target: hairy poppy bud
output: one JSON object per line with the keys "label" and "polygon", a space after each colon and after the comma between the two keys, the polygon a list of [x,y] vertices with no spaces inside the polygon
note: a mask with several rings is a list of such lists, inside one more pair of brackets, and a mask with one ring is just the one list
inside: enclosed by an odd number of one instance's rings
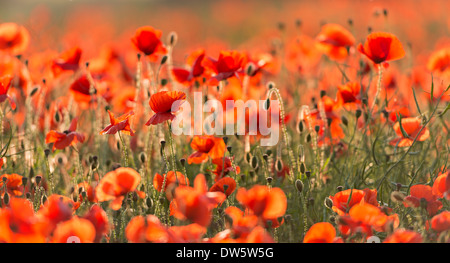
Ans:
{"label": "hairy poppy bud", "polygon": [[283,169],[283,163],[281,159],[279,157],[276,161],[275,168],[276,166],[276,171],[279,172],[281,172]]}
{"label": "hairy poppy bud", "polygon": [[320,130],[320,126],[318,125],[317,124],[314,128],[317,134]]}
{"label": "hairy poppy bud", "polygon": [[164,65],[167,61],[168,60],[168,56],[166,55],[162,57],[160,65]]}
{"label": "hairy poppy bud", "polygon": [[228,139],[230,139],[226,136],[225,136],[222,138],[226,146],[228,143]]}
{"label": "hairy poppy bud", "polygon": [[186,165],[186,159],[185,158],[181,158],[180,161],[181,165],[184,166]]}
{"label": "hairy poppy bud", "polygon": [[231,155],[232,151],[232,146],[227,146],[227,150]]}
{"label": "hairy poppy bud", "polygon": [[257,168],[259,164],[258,159],[256,156],[252,156],[251,161],[251,165],[253,169],[256,169]]}
{"label": "hairy poppy bud", "polygon": [[341,117],[342,123],[346,126],[348,126],[348,121],[346,117],[344,116]]}
{"label": "hairy poppy bud", "polygon": [[299,179],[297,179],[295,183],[295,186],[298,192],[301,193],[303,190],[304,186],[303,182]]}
{"label": "hairy poppy bud", "polygon": [[355,113],[356,120],[357,119],[359,119],[360,115],[361,117],[362,111],[359,109],[357,109]]}
{"label": "hairy poppy bud", "polygon": [[303,120],[301,120],[298,124],[298,132],[301,133],[303,132],[305,127],[304,128],[305,125]]}
{"label": "hairy poppy bud", "polygon": [[147,197],[146,200],[146,204],[149,209],[153,207],[153,200],[149,197]]}
{"label": "hairy poppy bud", "polygon": [[311,171],[306,171],[305,174],[307,177],[308,178],[312,177],[311,176]]}
{"label": "hairy poppy bud", "polygon": [[6,191],[3,196],[3,201],[5,205],[8,205],[10,200],[10,197],[8,193]]}
{"label": "hairy poppy bud", "polygon": [[320,93],[320,97],[322,98],[326,95],[326,91],[325,90],[321,90]]}
{"label": "hairy poppy bud", "polygon": [[168,80],[164,78],[162,79],[161,79],[160,83],[163,88],[166,84],[167,86]]}
{"label": "hairy poppy bud", "polygon": [[28,191],[25,195],[27,199],[31,199],[31,193],[29,192]]}
{"label": "hairy poppy bud", "polygon": [[146,161],[147,157],[145,153],[146,152],[141,152],[139,158],[140,156],[140,160],[143,165]]}
{"label": "hairy poppy bud", "polygon": [[302,162],[300,165],[300,171],[303,175],[306,171],[306,167],[304,163]]}
{"label": "hairy poppy bud", "polygon": [[175,46],[177,42],[178,38],[178,36],[176,32],[173,31],[169,33],[168,38],[168,42],[170,46]]}
{"label": "hairy poppy bud", "polygon": [[264,154],[263,157],[264,160],[267,164],[269,156],[266,154]]}
{"label": "hairy poppy bud", "polygon": [[39,185],[41,181],[42,177],[40,176],[36,176],[35,179],[36,185]]}
{"label": "hairy poppy bud", "polygon": [[249,62],[246,66],[246,67],[245,71],[248,76],[252,76],[254,75],[254,71],[255,65],[251,62]]}
{"label": "hairy poppy bud", "polygon": [[22,185],[26,186],[28,181],[28,178],[24,176],[22,178]]}
{"label": "hairy poppy bud", "polygon": [[50,149],[46,149],[45,148],[44,153],[46,157],[47,159],[50,154]]}
{"label": "hairy poppy bud", "polygon": [[333,201],[328,197],[326,197],[324,201],[325,208],[326,207],[328,208],[331,209],[333,205]]}

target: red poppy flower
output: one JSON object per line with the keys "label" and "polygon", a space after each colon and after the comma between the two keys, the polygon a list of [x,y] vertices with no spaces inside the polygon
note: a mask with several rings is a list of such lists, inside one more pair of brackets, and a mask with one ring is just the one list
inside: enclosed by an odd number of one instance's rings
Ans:
{"label": "red poppy flower", "polygon": [[172,70],[172,73],[176,81],[184,85],[188,86],[193,84],[193,82],[197,81],[201,84],[203,82],[202,78],[204,77],[205,69],[202,64],[205,57],[205,51],[203,48],[192,53],[187,59],[187,64],[192,67],[188,70],[181,68],[174,67]]}
{"label": "red poppy flower", "polygon": [[233,171],[237,174],[241,173],[240,172],[240,167],[236,165],[236,170],[235,172],[234,169],[232,165],[231,158],[229,157],[221,157],[223,158],[218,158],[212,159],[212,163],[216,165],[216,168],[212,171],[216,176],[215,175],[215,180],[216,182],[220,179],[228,175],[228,173]]}
{"label": "red poppy flower", "polygon": [[91,94],[91,84],[86,74],[84,74],[81,76],[72,83],[69,89],[70,92],[73,96],[75,101],[78,103],[82,104],[83,108],[85,105],[89,105],[95,101],[95,95],[97,92],[94,88],[93,94]]}
{"label": "red poppy flower", "polygon": [[402,229],[398,229],[384,240],[383,243],[422,243],[423,240],[421,235],[419,233],[409,230]]}
{"label": "red poppy flower", "polygon": [[[169,171],[166,176],[166,180],[164,190],[162,191],[166,192],[166,194],[169,200],[172,200],[173,196],[172,192],[176,187],[180,185],[189,186],[189,181],[187,177],[180,172],[176,171],[176,177],[174,171]],[[164,181],[164,176],[166,175],[161,175],[157,173],[156,174],[153,179],[153,185],[155,189],[159,192],[161,192]]]}
{"label": "red poppy flower", "polygon": [[80,202],[83,202],[82,191],[86,192],[88,201],[94,203],[98,202],[98,201],[95,195],[95,188],[91,186],[88,182],[84,181],[85,182],[78,183],[75,190],[76,190],[79,195],[78,197]]}
{"label": "red poppy flower", "polygon": [[16,109],[16,105],[13,99],[7,93],[10,87],[11,82],[12,78],[11,76],[2,76],[4,77],[0,77],[0,103],[4,102],[7,98],[8,99],[11,107],[14,111]]}
{"label": "red poppy flower", "polygon": [[117,118],[115,118],[114,114],[110,111],[108,109],[108,113],[110,118],[110,124],[101,131],[100,134],[115,134],[120,131],[121,132],[128,135],[134,136],[134,132],[131,128],[130,122],[130,118],[134,115],[134,111],[129,112]]}
{"label": "red poppy flower", "polygon": [[[399,147],[407,147],[411,146],[415,138],[417,137],[417,141],[424,141],[428,139],[430,135],[427,127],[422,129],[421,121],[419,118],[409,117],[407,118],[402,118],[401,121],[403,129],[406,134],[404,134],[401,130],[399,122],[395,123],[394,128],[395,132],[400,137],[395,139],[390,142],[391,145],[396,145]],[[420,135],[419,133],[420,130]]]}
{"label": "red poppy flower", "polygon": [[434,182],[432,189],[432,193],[437,196],[441,198],[445,198],[449,200],[450,200],[450,170],[445,171],[447,172],[443,172],[439,175],[438,176]]}
{"label": "red poppy flower", "polygon": [[244,212],[238,208],[233,206],[229,206],[231,207],[226,208],[224,212],[232,219],[232,229],[234,234],[238,237],[243,237],[249,234],[253,228],[257,226],[259,222],[259,220],[257,216],[253,214],[244,214]]}
{"label": "red poppy flower", "polygon": [[69,129],[61,133],[56,131],[52,130],[46,135],[46,144],[53,143],[53,151],[56,149],[63,149],[70,145],[74,146],[78,142],[83,143],[85,139],[84,135],[75,131],[77,127],[77,122],[78,118],[74,118],[71,123]]}
{"label": "red poppy flower", "polygon": [[22,178],[23,177],[17,174],[4,174],[0,176],[0,194],[4,195],[4,188],[5,190],[4,183],[4,178],[6,178],[6,188],[8,193],[14,196],[21,196],[23,191]]}
{"label": "red poppy flower", "polygon": [[64,71],[75,71],[79,69],[79,65],[81,57],[82,51],[79,47],[74,47],[64,52],[57,58],[53,60],[53,63],[51,68],[54,75],[57,76]]}
{"label": "red poppy flower", "polygon": [[410,188],[410,195],[405,198],[403,203],[405,207],[420,207],[421,203],[426,205],[426,209],[431,217],[434,215],[444,206],[442,204],[432,192],[432,188],[427,185],[415,185]]}
{"label": "red poppy flower", "polygon": [[227,197],[231,195],[234,191],[236,187],[236,182],[233,178],[229,177],[224,177],[216,182],[210,189],[209,191],[211,192],[215,192],[216,191],[224,193]]}
{"label": "red poppy flower", "polygon": [[237,75],[238,72],[242,70],[245,65],[245,56],[237,51],[221,51],[218,60],[211,59],[213,58],[208,58],[203,61],[203,66],[213,71],[216,74],[208,80],[208,85],[214,86],[218,85],[220,81],[224,80]]}
{"label": "red poppy flower", "polygon": [[107,233],[109,229],[109,225],[108,218],[106,213],[100,206],[95,204],[90,208],[88,212],[83,218],[88,220],[91,222],[95,229],[95,237],[94,242],[100,242],[102,237]]}
{"label": "red poppy flower", "polygon": [[130,242],[135,243],[145,243],[149,242],[156,243],[167,243],[170,239],[169,233],[168,233],[166,228],[161,223],[157,217],[153,215],[147,215],[146,217],[140,216],[133,217],[128,224],[125,230],[126,237]]}
{"label": "red poppy flower", "polygon": [[402,58],[405,56],[405,52],[403,48],[401,43],[396,36],[390,33],[380,32],[374,32],[369,35],[364,45],[360,44],[358,46],[358,51],[365,55],[376,64],[379,64],[385,62],[397,60]]}
{"label": "red poppy flower", "polygon": [[203,240],[200,239],[206,234],[207,229],[199,224],[194,223],[192,224],[180,226],[172,226],[167,230],[171,238],[168,242],[183,243],[199,243]]}
{"label": "red poppy flower", "polygon": [[427,66],[428,70],[429,70],[440,75],[450,75],[450,47],[446,47],[436,51],[432,54],[431,55],[428,61]]}
{"label": "red poppy flower", "polygon": [[275,187],[270,189],[266,186],[258,185],[254,185],[251,189],[247,190],[244,188],[240,188],[237,193],[236,198],[240,203],[250,210],[264,221],[273,219],[277,219],[285,214],[287,206],[287,199],[285,194],[281,188]]}
{"label": "red poppy flower", "polygon": [[58,224],[53,234],[52,243],[67,243],[69,238],[74,236],[78,237],[81,243],[90,243],[94,242],[96,235],[95,228],[91,222],[87,219],[79,218],[76,216],[71,219],[62,223]]}
{"label": "red poppy flower", "polygon": [[338,87],[337,100],[338,107],[342,106],[344,105],[349,107],[349,109],[355,109],[357,105],[361,104],[361,87],[359,83],[360,82],[349,82],[344,85],[339,85]]}
{"label": "red poppy flower", "polygon": [[303,243],[337,243],[342,241],[342,239],[336,237],[336,231],[334,227],[330,223],[326,222],[318,222],[320,223],[316,223],[310,227],[303,240]]}
{"label": "red poppy flower", "polygon": [[191,143],[191,148],[197,151],[193,153],[188,157],[188,164],[194,163],[199,164],[207,161],[209,156],[212,159],[222,158],[226,150],[226,145],[222,138],[218,138],[213,136],[205,135],[207,136],[194,136],[194,137]]}
{"label": "red poppy flower", "polygon": [[208,226],[212,217],[211,210],[224,201],[226,198],[225,194],[218,192],[208,192],[205,178],[203,174],[196,175],[194,182],[194,187],[184,186],[178,186],[175,190],[175,197],[170,206],[171,213],[170,214],[181,220],[185,220],[187,219],[202,226]]}
{"label": "red poppy flower", "polygon": [[178,111],[180,107],[186,99],[186,93],[179,91],[162,91],[152,95],[149,102],[151,108],[155,113],[149,120],[146,124],[147,126],[151,125],[155,125],[163,122],[169,120],[173,120],[175,117],[174,112]]}
{"label": "red poppy flower", "polygon": [[22,54],[26,49],[28,47],[30,38],[29,33],[24,27],[14,23],[4,23],[0,25],[0,50],[5,50],[3,51],[9,52],[14,55]]}
{"label": "red poppy flower", "polygon": [[131,168],[120,167],[118,169],[108,172],[100,181],[96,189],[96,195],[99,202],[102,202],[112,200],[110,207],[114,210],[119,210],[121,207],[126,194],[135,190],[139,184],[141,179],[140,174]]}
{"label": "red poppy flower", "polygon": [[43,204],[41,206],[37,214],[37,216],[47,223],[46,228],[46,233],[51,233],[59,223],[66,221],[72,218],[73,214],[80,204],[79,202],[75,202],[71,199],[65,196],[54,194],[47,198],[47,201]]}
{"label": "red poppy flower", "polygon": [[336,24],[325,24],[322,28],[320,33],[315,39],[320,43],[319,47],[323,49],[325,54],[326,54],[332,59],[338,60],[348,57],[348,48],[354,45],[355,39],[350,32],[340,25]]}
{"label": "red poppy flower", "polygon": [[333,202],[332,210],[339,215],[344,215],[349,212],[349,211],[354,205],[362,203],[368,203],[378,207],[377,198],[377,189],[371,190],[367,188],[363,190],[353,189],[348,189],[337,193],[333,196],[328,196]]}
{"label": "red poppy flower", "polygon": [[157,61],[158,55],[163,55],[167,53],[167,50],[163,44],[160,39],[162,35],[161,31],[149,26],[144,26],[137,29],[134,37],[130,38],[132,42],[137,49],[145,54],[153,62]]}
{"label": "red poppy flower", "polygon": [[438,232],[442,232],[450,229],[450,211],[443,211],[443,212],[433,217],[431,221],[431,226],[434,230]]}
{"label": "red poppy flower", "polygon": [[46,222],[36,217],[33,209],[33,205],[28,199],[16,198],[12,197],[10,200],[9,206],[0,209],[0,242],[15,243],[41,243],[45,242],[46,238],[45,228]]}

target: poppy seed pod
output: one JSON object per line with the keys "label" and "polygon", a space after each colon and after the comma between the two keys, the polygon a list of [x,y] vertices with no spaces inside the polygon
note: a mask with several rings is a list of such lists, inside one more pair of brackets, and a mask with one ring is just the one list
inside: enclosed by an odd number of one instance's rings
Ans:
{"label": "poppy seed pod", "polygon": [[47,159],[50,154],[50,149],[46,149],[45,148],[44,153],[46,157]]}
{"label": "poppy seed pod", "polygon": [[41,181],[42,177],[40,176],[36,176],[35,179],[36,185],[39,185]]}
{"label": "poppy seed pod", "polygon": [[359,119],[360,115],[361,117],[362,111],[359,109],[358,108],[355,112],[355,115],[356,119]]}
{"label": "poppy seed pod", "polygon": [[343,186],[339,186],[335,189],[339,192],[343,191]]}
{"label": "poppy seed pod", "polygon": [[276,166],[276,171],[279,172],[281,172],[283,169],[283,163],[281,159],[277,159],[276,161],[275,168]]}
{"label": "poppy seed pod", "polygon": [[267,177],[266,179],[269,184],[271,184],[273,180],[273,177]]}
{"label": "poppy seed pod", "polygon": [[185,158],[181,158],[180,161],[181,165],[184,166],[186,165],[186,159]]}
{"label": "poppy seed pod", "polygon": [[298,192],[301,193],[302,193],[304,186],[303,182],[299,179],[297,179],[295,183],[295,186]]}
{"label": "poppy seed pod", "polygon": [[160,83],[163,88],[166,84],[167,86],[168,80],[164,78],[162,79],[161,79]]}
{"label": "poppy seed pod", "polygon": [[166,55],[162,57],[160,64],[161,66],[165,64],[167,62],[168,58],[168,56]]}
{"label": "poppy seed pod", "polygon": [[139,158],[140,156],[140,160],[142,164],[146,162],[147,157],[145,153],[146,152],[141,152]]}
{"label": "poppy seed pod", "polygon": [[178,38],[177,32],[173,31],[169,33],[168,38],[168,45],[173,47],[174,46],[176,45]]}
{"label": "poppy seed pod", "polygon": [[299,120],[298,127],[298,132],[301,133],[303,132],[305,127],[304,128],[305,125],[303,120],[301,120],[300,122]]}
{"label": "poppy seed pod", "polygon": [[311,136],[312,135],[308,133],[306,137],[305,136],[305,141],[308,143],[310,143],[312,138]]}
{"label": "poppy seed pod", "polygon": [[153,207],[153,200],[149,197],[147,197],[146,200],[146,204],[149,209]]}
{"label": "poppy seed pod", "polygon": [[269,90],[274,88],[275,86],[274,82],[268,82],[267,85],[267,87]]}
{"label": "poppy seed pod", "polygon": [[304,163],[302,162],[300,165],[300,172],[303,174],[305,174],[306,171],[306,167]]}
{"label": "poppy seed pod", "polygon": [[28,178],[24,176],[22,178],[22,185],[26,186],[28,181]]}
{"label": "poppy seed pod", "polygon": [[31,199],[31,193],[29,192],[28,191],[25,195],[27,199]]}
{"label": "poppy seed pod", "polygon": [[311,171],[306,171],[305,174],[307,178],[310,178],[311,176]]}

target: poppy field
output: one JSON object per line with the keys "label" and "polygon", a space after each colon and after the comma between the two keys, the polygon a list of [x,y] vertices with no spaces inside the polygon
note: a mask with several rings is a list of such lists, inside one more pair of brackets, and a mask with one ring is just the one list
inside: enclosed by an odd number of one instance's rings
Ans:
{"label": "poppy field", "polygon": [[113,1],[109,2],[71,1],[64,3],[19,0],[0,2],[0,242],[13,243],[369,243],[450,243],[450,34],[449,1],[404,1],[243,1]]}

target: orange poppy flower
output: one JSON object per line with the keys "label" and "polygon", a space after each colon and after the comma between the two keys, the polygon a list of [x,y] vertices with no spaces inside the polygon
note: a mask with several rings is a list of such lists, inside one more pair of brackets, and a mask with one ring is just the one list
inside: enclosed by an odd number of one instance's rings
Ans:
{"label": "orange poppy flower", "polygon": [[177,112],[186,99],[186,93],[179,91],[162,91],[154,94],[150,97],[149,104],[151,108],[155,113],[148,121],[146,124],[147,126],[151,125],[155,125],[163,122],[167,120],[173,120],[175,117],[174,112]]}
{"label": "orange poppy flower", "polygon": [[397,60],[402,58],[405,56],[405,52],[403,48],[401,43],[396,36],[390,33],[380,32],[375,32],[368,35],[363,47],[362,43],[358,45],[358,51],[368,57],[372,61],[376,64],[379,64],[385,62]]}
{"label": "orange poppy flower", "polygon": [[210,189],[209,191],[212,192],[216,192],[216,191],[224,193],[227,197],[231,195],[234,191],[236,187],[236,182],[233,178],[229,177],[224,177],[216,182]]}
{"label": "orange poppy flower", "polygon": [[349,47],[353,46],[355,42],[355,38],[353,36],[350,32],[340,25],[336,24],[325,24],[322,28],[319,34],[315,39],[320,43],[319,48],[323,49],[324,53],[328,55],[332,59],[338,60],[346,58],[348,55],[348,51]]}
{"label": "orange poppy flower", "polygon": [[419,233],[409,230],[402,229],[398,229],[384,240],[383,243],[422,243],[423,240],[421,235]]}
{"label": "orange poppy flower", "polygon": [[0,50],[4,51],[9,52],[14,55],[22,54],[27,48],[29,44],[30,36],[28,30],[24,28],[24,27],[14,23],[2,23],[0,26]]}
{"label": "orange poppy flower", "polygon": [[211,157],[213,160],[217,158],[222,158],[225,153],[226,149],[226,145],[222,138],[218,138],[210,135],[204,136],[194,136],[194,137],[191,143],[191,148],[197,151],[193,153],[188,157],[188,163],[191,164],[193,163],[198,164],[208,161],[208,157]]}
{"label": "orange poppy flower", "polygon": [[127,240],[133,243],[145,243],[149,242],[156,243],[167,243],[170,238],[169,234],[166,229],[161,223],[157,217],[153,215],[147,215],[146,217],[140,216],[133,217],[128,224],[125,230],[125,233]]}
{"label": "orange poppy flower", "polygon": [[216,182],[220,179],[226,176],[229,172],[233,171],[237,174],[241,173],[240,172],[240,167],[236,165],[236,171],[234,171],[230,157],[220,157],[222,158],[218,158],[212,159],[212,163],[216,165],[216,168],[212,171],[216,176],[215,175],[215,180]]}
{"label": "orange poppy flower", "polygon": [[239,243],[273,243],[275,242],[268,232],[262,227],[260,226],[255,226],[257,227],[253,228],[251,232],[244,238],[240,238],[236,240]]}
{"label": "orange poppy flower", "polygon": [[253,214],[244,214],[244,212],[238,208],[233,206],[229,206],[231,207],[226,208],[224,212],[232,219],[232,230],[235,236],[239,237],[243,237],[249,234],[253,228],[257,226],[259,222],[259,220],[257,216]]}
{"label": "orange poppy flower", "polygon": [[441,198],[445,198],[449,200],[450,200],[450,170],[445,171],[447,172],[442,172],[436,179],[433,184],[432,191],[433,194]]}
{"label": "orange poppy flower", "polygon": [[202,238],[206,233],[207,229],[199,224],[194,223],[192,224],[180,226],[172,226],[167,230],[170,236],[170,238],[169,242],[180,243],[200,243]]}
{"label": "orange poppy flower", "polygon": [[160,39],[162,35],[161,31],[149,26],[144,26],[137,29],[135,35],[131,39],[132,42],[137,49],[145,54],[152,62],[156,61],[159,55],[163,55],[167,53],[167,50],[163,44]]}
{"label": "orange poppy flower", "polygon": [[[189,186],[189,181],[187,177],[182,174],[182,173],[177,171],[175,177],[175,172],[173,171],[169,171],[166,176],[166,180],[164,190],[162,191],[166,192],[167,198],[171,201],[173,197],[172,194],[172,190],[173,190],[179,185]],[[160,175],[159,173],[156,173],[153,179],[153,185],[155,189],[159,192],[161,192],[164,181],[164,175]],[[169,191],[166,190],[169,189]]]}
{"label": "orange poppy flower", "polygon": [[67,243],[69,238],[74,236],[78,237],[81,243],[90,243],[94,242],[96,235],[95,228],[91,222],[87,219],[79,218],[76,216],[71,219],[62,223],[58,224],[53,234],[52,243]]}
{"label": "orange poppy flower", "polygon": [[377,198],[377,189],[371,190],[367,188],[363,190],[353,189],[348,189],[337,193],[333,196],[328,196],[333,202],[332,210],[338,214],[342,216],[349,212],[349,211],[354,205],[362,203],[368,203],[378,207]]}
{"label": "orange poppy flower", "polygon": [[[404,130],[406,134],[404,135],[401,130],[399,122],[395,123],[394,129],[399,138],[394,139],[389,143],[392,145],[396,145],[399,147],[408,147],[412,145],[415,138],[417,137],[417,141],[424,141],[428,139],[430,135],[427,127],[422,129],[421,121],[419,118],[410,117],[406,118],[402,118],[401,123]],[[407,135],[407,137],[404,136]],[[419,133],[420,130],[420,135]]]}
{"label": "orange poppy flower", "polygon": [[211,77],[208,81],[208,85],[215,86],[219,85],[220,80],[221,81],[237,75],[240,71],[241,73],[245,64],[245,57],[243,54],[236,51],[221,51],[217,60],[210,58],[205,59],[203,62],[203,66],[209,69],[215,73],[215,75]]}
{"label": "orange poppy flower", "polygon": [[131,128],[130,122],[130,118],[134,115],[134,111],[129,112],[117,118],[115,118],[114,114],[110,111],[108,109],[108,113],[110,118],[110,124],[101,131],[100,134],[115,134],[120,131],[121,132],[128,135],[133,136],[134,136],[134,132]]}
{"label": "orange poppy flower", "polygon": [[0,242],[15,243],[42,243],[46,241],[45,228],[46,222],[35,216],[32,203],[26,199],[12,197],[8,207],[0,209]]}
{"label": "orange poppy flower", "polygon": [[78,142],[83,143],[85,139],[84,135],[75,131],[77,127],[77,122],[78,118],[74,118],[71,123],[69,129],[61,133],[54,130],[52,130],[46,134],[46,144],[53,143],[53,151],[56,149],[63,149],[70,145],[74,146]]}
{"label": "orange poppy flower", "polygon": [[361,103],[361,87],[359,82],[349,82],[344,85],[339,85],[338,87],[337,100],[337,107],[344,106],[342,105],[348,106],[349,109],[355,109],[356,105],[360,105]]}
{"label": "orange poppy flower", "polygon": [[81,76],[72,83],[69,89],[69,90],[73,97],[76,102],[82,104],[82,108],[87,107],[84,105],[89,105],[94,102],[96,100],[95,96],[97,92],[95,89],[92,95],[91,92],[91,84],[86,74],[84,74]]}
{"label": "orange poppy flower", "polygon": [[14,110],[16,109],[16,105],[14,101],[11,97],[11,96],[7,94],[8,90],[9,90],[12,78],[11,76],[2,76],[4,77],[0,77],[0,103],[4,102],[7,98],[9,102],[12,109]]}
{"label": "orange poppy flower", "polygon": [[17,174],[4,174],[0,176],[0,194],[4,195],[4,178],[6,178],[6,188],[8,193],[14,196],[21,196],[23,191],[22,178],[23,177]]}
{"label": "orange poppy flower", "polygon": [[107,173],[100,181],[96,189],[96,195],[99,202],[114,200],[110,203],[110,207],[114,210],[119,210],[121,207],[126,194],[135,190],[139,184],[141,179],[138,172],[131,168],[121,167]]}
{"label": "orange poppy flower", "polygon": [[320,223],[316,223],[310,227],[305,236],[303,240],[303,243],[337,243],[340,239],[336,237],[336,231],[334,227],[330,223],[326,222],[318,222]]}
{"label": "orange poppy flower", "polygon": [[226,199],[225,193],[217,192],[208,192],[205,178],[203,174],[198,174],[194,181],[194,187],[184,186],[178,186],[175,190],[175,197],[172,202],[170,209],[171,213],[170,214],[181,220],[185,220],[187,219],[202,226],[208,226],[212,217],[211,210],[216,207]]}
{"label": "orange poppy flower", "polygon": [[403,203],[405,207],[416,207],[416,208],[421,206],[421,202],[426,204],[426,209],[431,217],[432,216],[435,215],[443,206],[441,202],[437,199],[438,197],[432,193],[432,187],[426,185],[422,185],[418,184],[420,185],[415,185],[410,188],[410,195],[405,198]]}
{"label": "orange poppy flower", "polygon": [[278,218],[284,215],[287,207],[287,199],[285,194],[281,188],[275,187],[270,189],[266,186],[260,185],[254,185],[251,189],[247,190],[244,188],[240,188],[237,193],[236,198],[239,202],[247,208],[251,210],[256,216],[260,217],[264,221]]}
{"label": "orange poppy flower", "polygon": [[182,84],[187,86],[192,85],[197,80],[200,84],[203,82],[202,78],[204,77],[205,69],[202,63],[205,57],[205,51],[203,48],[192,53],[187,59],[187,64],[192,67],[188,70],[183,68],[179,68],[175,67],[172,69],[172,73],[176,81]]}
{"label": "orange poppy flower", "polygon": [[450,211],[443,211],[443,212],[439,214],[434,216],[431,221],[431,228],[438,232],[442,232],[450,229]]}
{"label": "orange poppy flower", "polygon": [[334,142],[338,142],[341,139],[345,137],[343,130],[340,125],[341,119],[336,115],[335,110],[337,105],[336,101],[328,96],[322,96],[321,101],[325,114],[326,119],[322,119],[319,109],[315,109],[311,111],[309,116],[305,120],[308,126],[311,124],[308,122],[312,122],[312,126],[320,126],[319,133],[319,145],[325,144],[329,144],[329,136],[325,132],[325,127],[328,127],[332,138]]}
{"label": "orange poppy flower", "polygon": [[64,52],[57,58],[53,60],[51,69],[54,75],[57,76],[63,72],[64,71],[75,71],[79,69],[79,65],[81,57],[82,51],[79,47],[74,47]]}
{"label": "orange poppy flower", "polygon": [[72,216],[77,208],[78,208],[80,204],[79,202],[75,202],[71,199],[65,196],[54,194],[47,198],[47,201],[43,204],[41,206],[38,212],[37,211],[37,216],[47,223],[46,228],[46,233],[51,233],[59,223],[66,221],[72,218]]}
{"label": "orange poppy flower", "polygon": [[440,49],[431,54],[431,55],[428,61],[427,66],[428,70],[429,70],[440,75],[445,75],[449,76],[450,74],[450,47],[446,47],[441,49]]}
{"label": "orange poppy flower", "polygon": [[109,225],[108,218],[106,213],[99,205],[95,204],[94,204],[84,216],[83,218],[89,220],[92,224],[94,226],[96,235],[95,236],[94,242],[100,242],[102,237],[107,233],[109,229]]}

